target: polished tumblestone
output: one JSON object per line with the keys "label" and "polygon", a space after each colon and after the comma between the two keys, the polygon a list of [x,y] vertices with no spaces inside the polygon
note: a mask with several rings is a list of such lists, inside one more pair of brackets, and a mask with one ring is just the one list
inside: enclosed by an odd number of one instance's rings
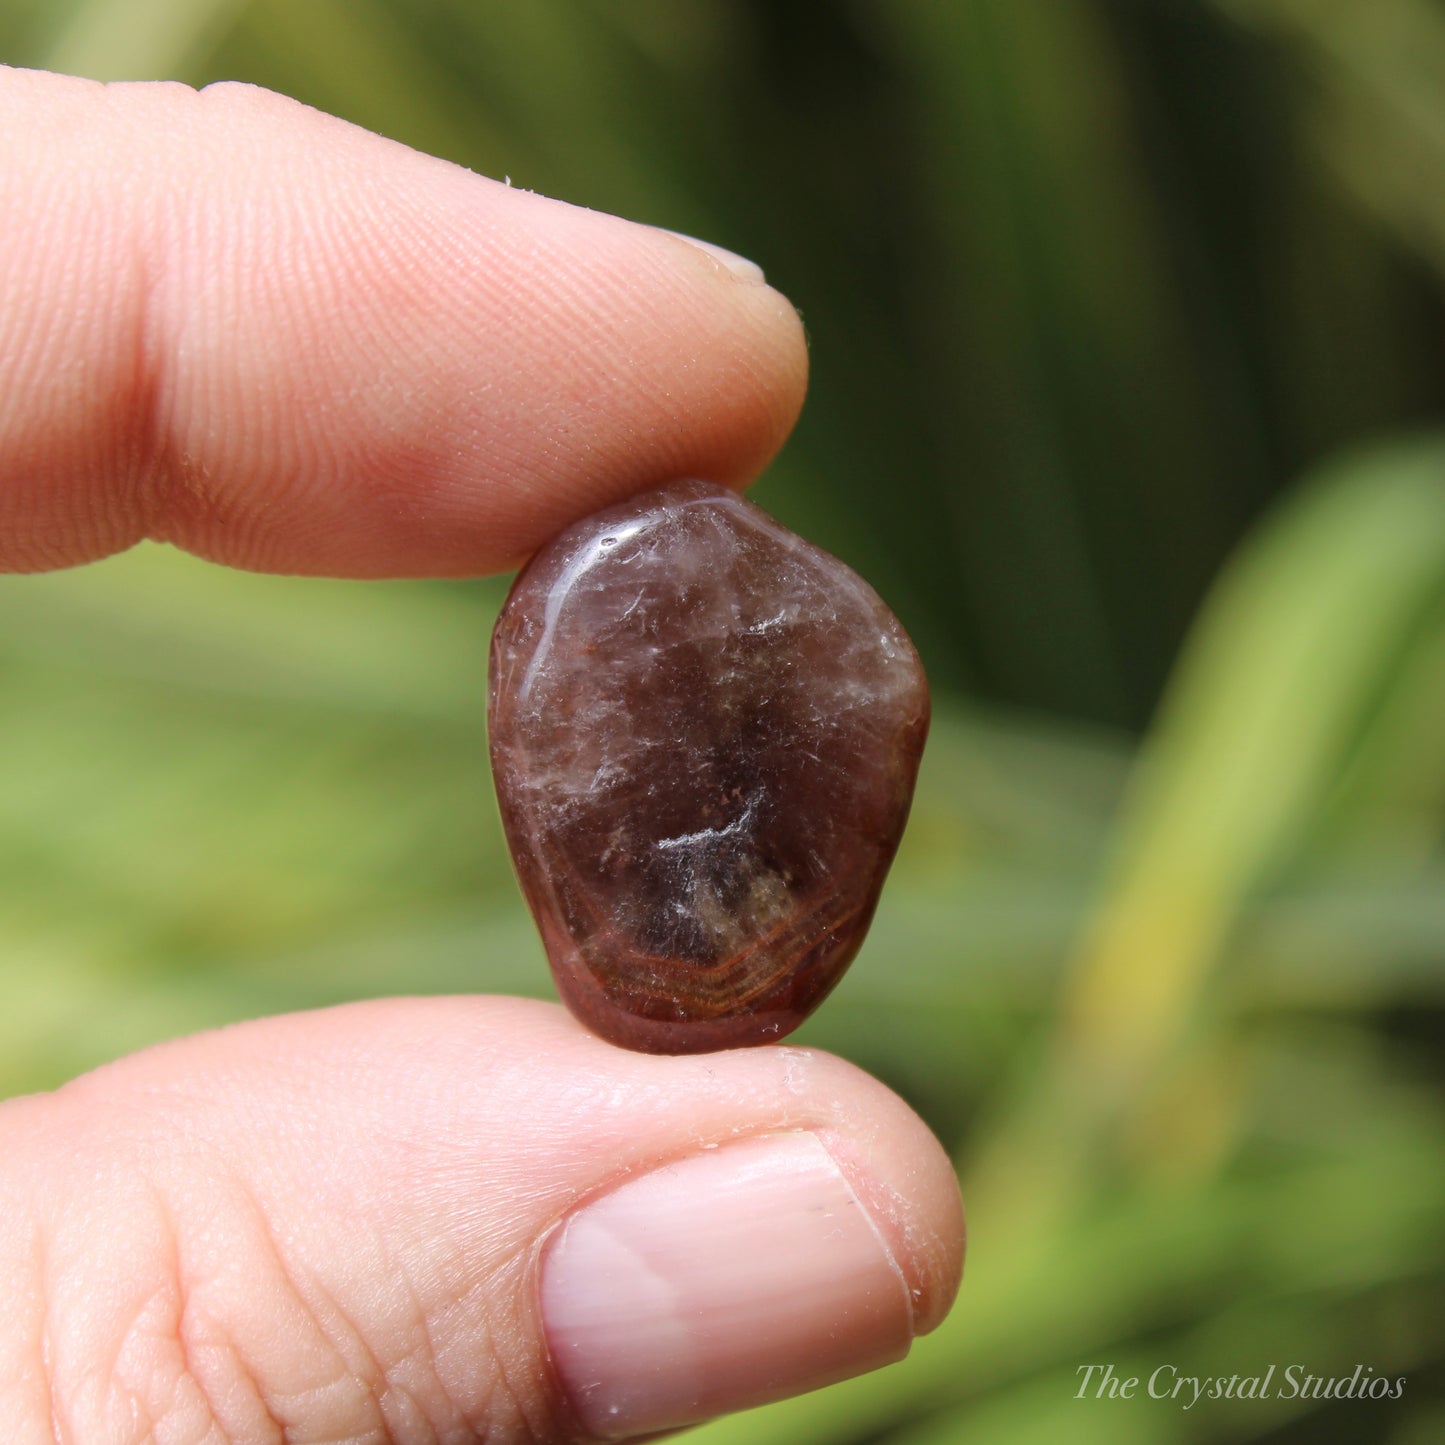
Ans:
{"label": "polished tumblestone", "polygon": [[832,988],[861,945],[905,823],[930,716],[927,687],[917,653],[894,615],[858,575],[728,490],[689,480],[638,497],[577,523],[539,551],[519,576],[498,621],[492,644],[489,713],[492,759],[503,820],[523,892],[538,923],[563,1001],[594,1031],[623,1046],[658,1052],[692,1052],[778,1040],[795,1028]]}

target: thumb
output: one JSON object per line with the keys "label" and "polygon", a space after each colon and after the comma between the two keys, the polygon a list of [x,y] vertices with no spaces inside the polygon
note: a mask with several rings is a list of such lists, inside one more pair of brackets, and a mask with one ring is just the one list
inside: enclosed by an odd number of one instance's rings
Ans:
{"label": "thumb", "polygon": [[948,1309],[961,1267],[962,1225],[954,1177],[938,1145],[902,1101],[846,1063],[802,1048],[778,1047],[678,1058],[626,1054],[586,1034],[554,1006],[500,998],[378,1002],[255,1023],[157,1048],[91,1074],[56,1093],[0,1107],[0,1276],[17,1284],[0,1327],[0,1418],[22,1422],[19,1439],[318,1439],[546,1441],[639,1436],[806,1390],[899,1358]]}

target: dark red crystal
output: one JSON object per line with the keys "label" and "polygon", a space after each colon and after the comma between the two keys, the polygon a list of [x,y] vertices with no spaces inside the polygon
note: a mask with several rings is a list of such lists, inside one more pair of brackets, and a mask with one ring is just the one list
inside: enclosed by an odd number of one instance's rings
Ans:
{"label": "dark red crystal", "polygon": [[489,705],[490,747],[502,817],[523,892],[540,929],[561,997],[582,1021],[615,1044],[655,1052],[694,1052],[774,1041],[792,1031],[832,989],[862,943],[906,820],[929,719],[928,689],[917,654],[895,616],[857,574],[729,490],[689,480],[640,496],[577,523],[538,552],[513,585],[492,640]]}

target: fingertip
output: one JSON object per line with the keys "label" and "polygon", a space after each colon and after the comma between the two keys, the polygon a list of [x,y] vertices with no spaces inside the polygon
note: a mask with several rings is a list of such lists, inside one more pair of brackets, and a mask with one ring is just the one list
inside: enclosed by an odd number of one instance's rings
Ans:
{"label": "fingertip", "polygon": [[723,1143],[628,1181],[570,1215],[546,1251],[540,1292],[549,1348],[571,1408],[591,1434],[630,1439],[812,1389],[903,1358],[912,1339],[912,1314],[906,1286],[885,1241],[831,1155],[811,1133],[789,1131]]}
{"label": "fingertip", "polygon": [[791,1099],[798,1107],[752,1118],[775,1128],[703,1143],[646,1170],[634,1171],[567,1214],[544,1254],[540,1294],[548,1344],[569,1407],[590,1433],[612,1439],[678,1427],[829,1384],[903,1358],[915,1336],[937,1327],[958,1287],[963,1243],[962,1211],[953,1169],[926,1127],[896,1096],[843,1061],[814,1051],[784,1046],[644,1063],[675,1072],[703,1067],[724,1075],[745,1118],[751,1096]]}
{"label": "fingertip", "polygon": [[762,471],[794,424],[806,385],[807,357],[796,312],[779,294],[675,236],[487,180],[251,85],[99,87],[32,73],[9,83],[10,109],[47,123],[9,132],[44,135],[45,163],[14,169],[4,260],[18,287],[6,334],[45,342],[11,352],[0,425],[0,480],[7,484],[0,566],[57,566],[121,549],[144,533],[238,567],[349,576],[477,575],[518,561],[573,519],[632,493],[689,474],[741,487]]}
{"label": "fingertip", "polygon": [[[210,380],[178,377],[192,397],[220,398],[209,410],[252,417],[225,454],[203,460],[216,433],[207,409],[180,405],[172,411],[176,454],[199,460],[207,485],[175,487],[158,535],[215,559],[253,568],[362,576],[473,575],[514,565],[575,519],[649,487],[694,474],[741,488],[759,475],[793,429],[806,389],[807,357],[796,312],[778,292],[741,281],[704,254],[650,228],[507,187],[326,120],[336,146],[376,152],[364,164],[338,164],[329,189],[307,201],[306,235],[288,243],[304,283],[274,286],[272,294],[216,298],[212,315],[233,316],[230,353]],[[181,350],[203,356],[205,324],[176,314],[173,330],[202,337]],[[286,262],[262,257],[256,276],[286,276]],[[276,246],[279,223],[268,226],[266,244]]]}
{"label": "fingertip", "polygon": [[750,284],[766,283],[766,275],[761,266],[741,255],[715,243],[677,231],[666,231],[665,233],[697,249],[733,275],[737,279]]}
{"label": "fingertip", "polygon": [[954,1164],[928,1125],[897,1093],[850,1062],[825,1052],[786,1045],[775,1046],[785,1087],[827,1100],[829,1106],[811,1127],[842,1170],[881,1232],[908,1285],[915,1336],[932,1332],[949,1313],[960,1287],[966,1244],[966,1226],[959,1180]]}
{"label": "fingertip", "polygon": [[[78,1379],[129,1322],[125,1308],[95,1316],[86,1287],[97,1278],[120,1281],[122,1304],[161,1285],[175,1298],[203,1298],[215,1351],[201,1358],[174,1352],[163,1327],[139,1369],[163,1421],[179,1386],[284,1413],[296,1432],[365,1433],[374,1403],[405,1395],[437,1435],[466,1426],[479,1436],[573,1438],[572,1422],[605,1437],[663,1429],[804,1391],[895,1360],[944,1313],[956,1283],[961,1231],[956,1185],[943,1153],[904,1101],[841,1059],[788,1045],[673,1058],[625,1052],[588,1034],[554,1005],[505,998],[384,1000],[245,1024],[140,1054],[45,1102],[5,1137],[29,1136],[35,1159],[58,1167],[49,1193],[31,1192],[46,1221],[53,1315],[68,1347],[60,1379]],[[83,1338],[64,1329],[79,1314],[98,1321]],[[27,1150],[9,1147],[0,1183]]]}

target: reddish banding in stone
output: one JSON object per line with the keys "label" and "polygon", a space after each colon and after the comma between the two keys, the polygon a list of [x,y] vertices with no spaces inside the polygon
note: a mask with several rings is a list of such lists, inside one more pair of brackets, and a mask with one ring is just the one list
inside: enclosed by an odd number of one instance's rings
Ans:
{"label": "reddish banding in stone", "polygon": [[786,1036],[824,999],[859,950],[904,827],[929,720],[928,691],[916,650],[889,609],[857,574],[727,489],[689,480],[635,498],[573,525],[534,556],[512,588],[492,641],[489,717],[492,760],[503,821],[524,894],[539,926],[562,999],[592,1030],[625,1047],[676,1054],[767,1042]]}

